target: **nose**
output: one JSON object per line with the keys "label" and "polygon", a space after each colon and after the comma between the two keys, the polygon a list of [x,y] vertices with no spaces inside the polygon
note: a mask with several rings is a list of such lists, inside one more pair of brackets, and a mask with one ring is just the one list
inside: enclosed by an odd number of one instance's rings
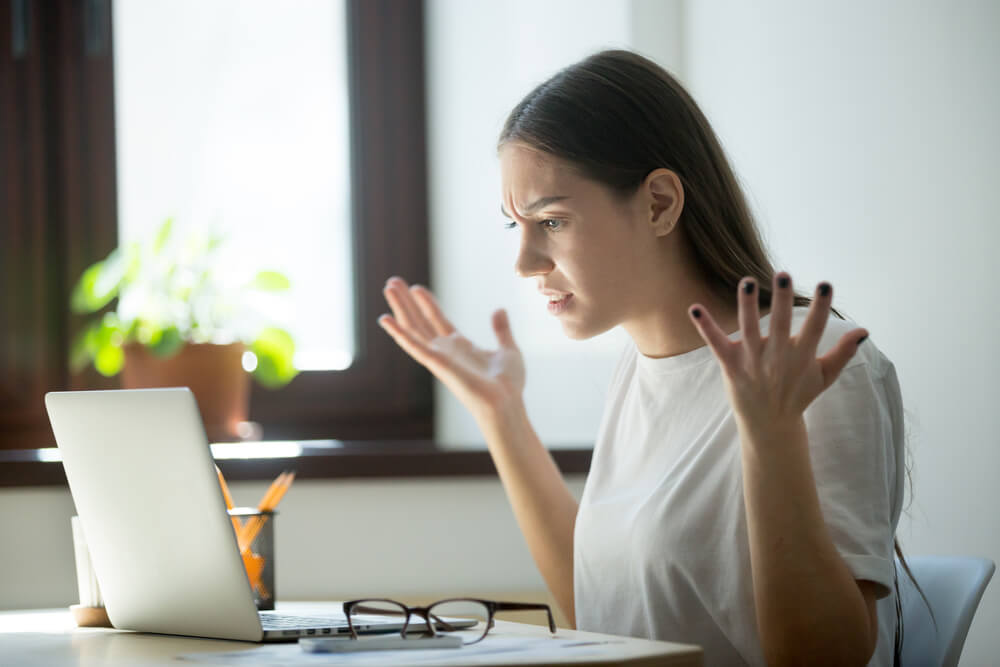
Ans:
{"label": "nose", "polygon": [[527,229],[522,235],[519,251],[515,263],[515,273],[520,277],[525,278],[551,272],[554,268],[554,263],[548,255],[534,244]]}

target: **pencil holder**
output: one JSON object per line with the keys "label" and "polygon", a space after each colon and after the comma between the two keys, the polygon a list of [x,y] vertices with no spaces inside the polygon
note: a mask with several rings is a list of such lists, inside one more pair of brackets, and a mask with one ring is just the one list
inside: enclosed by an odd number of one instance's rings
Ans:
{"label": "pencil holder", "polygon": [[78,516],[71,516],[71,524],[79,597],[80,603],[69,606],[76,624],[80,627],[111,627],[97,580],[96,574],[91,564],[89,551]]}
{"label": "pencil holder", "polygon": [[258,610],[274,610],[276,594],[275,587],[275,566],[274,525],[277,512],[271,511],[261,511],[254,508],[235,508],[228,511],[232,519],[242,559]]}

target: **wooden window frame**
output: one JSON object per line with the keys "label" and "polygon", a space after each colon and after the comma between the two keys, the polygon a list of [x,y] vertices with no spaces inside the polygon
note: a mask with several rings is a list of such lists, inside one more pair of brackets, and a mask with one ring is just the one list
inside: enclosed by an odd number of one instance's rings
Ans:
{"label": "wooden window frame", "polygon": [[[0,256],[0,449],[50,447],[55,443],[42,402],[46,391],[114,387],[119,383],[90,371],[73,376],[68,369],[68,342],[83,323],[68,313],[70,288],[86,266],[107,254],[117,243],[117,218],[112,37],[110,0],[83,3],[60,0],[50,3],[16,0],[0,4]],[[429,277],[423,24],[423,0],[347,0],[356,336],[358,342],[355,364],[345,371],[306,371],[279,391],[253,385],[250,417],[261,424],[265,439],[387,439],[433,437],[433,389],[430,375],[405,355],[377,324],[376,317],[386,309],[381,291],[386,279],[394,273],[427,285]],[[25,51],[16,56],[15,6],[27,9]]]}

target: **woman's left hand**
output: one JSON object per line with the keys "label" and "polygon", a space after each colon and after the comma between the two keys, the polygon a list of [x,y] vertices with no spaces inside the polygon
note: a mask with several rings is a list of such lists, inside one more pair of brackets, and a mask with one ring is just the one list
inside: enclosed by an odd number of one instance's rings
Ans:
{"label": "woman's left hand", "polygon": [[816,358],[817,349],[831,309],[832,287],[827,283],[820,283],[804,323],[797,336],[789,336],[794,296],[790,274],[781,272],[775,275],[770,317],[769,335],[762,338],[759,325],[760,318],[756,285],[752,278],[743,278],[738,288],[738,299],[741,339],[733,341],[720,329],[704,306],[693,304],[689,309],[689,315],[701,335],[719,360],[731,404],[741,429],[779,429],[800,423],[805,410],[815,398],[834,382],[869,332],[859,327],[845,334],[824,357]]}

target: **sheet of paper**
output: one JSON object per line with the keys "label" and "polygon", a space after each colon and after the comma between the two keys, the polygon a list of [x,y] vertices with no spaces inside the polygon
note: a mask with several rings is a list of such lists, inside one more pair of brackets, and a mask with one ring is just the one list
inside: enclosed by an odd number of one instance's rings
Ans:
{"label": "sheet of paper", "polygon": [[206,664],[249,664],[267,666],[333,664],[356,665],[479,665],[495,663],[498,659],[503,662],[514,662],[527,659],[539,659],[564,658],[569,650],[576,657],[613,658],[620,655],[623,640],[593,641],[574,639],[547,638],[488,637],[483,642],[454,649],[430,649],[362,652],[347,654],[315,654],[302,651],[297,643],[263,645],[245,650],[213,653],[180,654],[177,659]]}

